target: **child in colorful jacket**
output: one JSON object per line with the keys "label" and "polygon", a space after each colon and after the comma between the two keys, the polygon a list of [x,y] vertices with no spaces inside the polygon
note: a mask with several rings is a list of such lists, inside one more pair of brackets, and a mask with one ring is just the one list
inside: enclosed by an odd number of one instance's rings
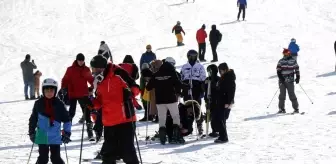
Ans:
{"label": "child in colorful jacket", "polygon": [[[51,153],[51,162],[56,164],[65,164],[60,155],[60,146],[62,143],[66,143],[70,142],[71,128],[71,124],[69,115],[64,104],[61,100],[56,97],[57,88],[58,86],[57,81],[49,78],[43,81],[42,86],[42,90],[43,96],[35,102],[29,121],[29,133],[30,139],[34,144],[38,144],[39,150],[39,156],[36,163],[41,164],[47,164],[49,159],[49,150]],[[63,129],[61,132],[61,124],[63,121]]]}

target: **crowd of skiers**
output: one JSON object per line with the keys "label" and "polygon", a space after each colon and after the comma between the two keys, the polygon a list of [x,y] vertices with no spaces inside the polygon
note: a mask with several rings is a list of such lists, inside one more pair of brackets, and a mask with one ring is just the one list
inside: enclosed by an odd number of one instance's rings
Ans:
{"label": "crowd of skiers", "polygon": [[[215,143],[224,143],[228,141],[226,129],[226,120],[229,116],[230,110],[234,102],[235,88],[235,75],[233,70],[229,68],[227,64],[223,63],[218,66],[212,64],[206,69],[199,63],[197,50],[190,50],[187,54],[188,62],[182,66],[181,73],[175,69],[175,60],[171,57],[161,60],[156,59],[156,55],[151,50],[151,45],[147,45],[145,53],[140,58],[140,70],[134,63],[132,56],[126,55],[122,64],[113,64],[112,55],[109,50],[105,51],[100,49],[98,53],[90,62],[91,71],[85,63],[85,54],[79,53],[70,67],[68,67],[61,81],[60,87],[56,80],[48,78],[42,81],[42,96],[35,103],[29,121],[29,136],[32,142],[39,146],[39,156],[36,163],[43,164],[48,162],[48,155],[50,150],[52,163],[64,163],[60,156],[60,144],[70,142],[71,128],[76,111],[77,101],[82,109],[83,117],[80,121],[86,128],[88,139],[99,141],[104,134],[104,142],[97,158],[102,158],[103,163],[115,163],[116,160],[121,159],[128,164],[139,163],[134,144],[135,131],[137,118],[134,110],[143,108],[138,104],[135,97],[141,94],[145,116],[139,121],[153,121],[159,123],[158,134],[161,144],[170,143],[185,143],[183,136],[187,136],[194,131],[193,124],[197,124],[198,135],[203,133],[204,114],[201,110],[202,99],[206,101],[206,106],[211,112],[211,119],[212,132],[209,136],[216,137]],[[27,55],[22,65],[24,71],[36,69],[34,62],[29,62],[31,56]],[[140,86],[134,81],[140,78]],[[108,47],[103,40],[100,44]],[[65,109],[65,104],[69,106],[69,110]],[[181,97],[184,102],[179,102]],[[112,58],[109,62],[107,57]],[[210,90],[206,89],[209,84]],[[25,66],[30,68],[25,70]],[[62,128],[60,123],[64,123]]]}

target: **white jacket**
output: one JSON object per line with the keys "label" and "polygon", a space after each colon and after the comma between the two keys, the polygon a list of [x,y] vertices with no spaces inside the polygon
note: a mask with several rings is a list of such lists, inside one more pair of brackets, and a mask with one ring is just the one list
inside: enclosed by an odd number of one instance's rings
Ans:
{"label": "white jacket", "polygon": [[206,72],[204,66],[202,65],[198,62],[197,62],[193,65],[195,66],[192,66],[188,63],[184,64],[181,69],[181,77],[182,81],[189,80],[205,81],[206,77]]}

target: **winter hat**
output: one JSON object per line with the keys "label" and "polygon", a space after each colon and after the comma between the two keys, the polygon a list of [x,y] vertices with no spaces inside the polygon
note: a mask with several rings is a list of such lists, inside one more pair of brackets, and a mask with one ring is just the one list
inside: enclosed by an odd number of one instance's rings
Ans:
{"label": "winter hat", "polygon": [[218,67],[218,70],[228,70],[229,68],[227,64],[228,63],[223,62],[225,63],[221,63]]}
{"label": "winter hat", "polygon": [[147,63],[143,63],[141,66],[141,70],[145,69],[150,68],[150,65]]}
{"label": "winter hat", "polygon": [[105,41],[101,41],[101,44],[105,44]]}
{"label": "winter hat", "polygon": [[297,41],[295,40],[297,39],[293,38],[292,37],[291,42],[295,43]]}
{"label": "winter hat", "polygon": [[202,26],[202,29],[205,29],[206,27],[204,23]]}
{"label": "winter hat", "polygon": [[143,69],[141,72],[141,75],[144,77],[150,77],[154,74],[152,72],[149,68],[145,68],[147,69]]}
{"label": "winter hat", "polygon": [[283,52],[282,52],[284,56],[289,56],[291,53],[289,49],[284,48]]}
{"label": "winter hat", "polygon": [[106,68],[107,66],[107,59],[101,55],[97,55],[95,56],[94,56],[90,62],[90,66],[94,68]]}
{"label": "winter hat", "polygon": [[146,49],[152,49],[152,47],[149,43],[146,47]]}
{"label": "winter hat", "polygon": [[180,25],[182,23],[179,21],[177,21],[177,25]]}
{"label": "winter hat", "polygon": [[129,63],[134,64],[134,61],[131,55],[126,55],[123,61],[123,63]]}
{"label": "winter hat", "polygon": [[80,61],[84,61],[85,60],[85,56],[81,53],[79,53],[78,55],[77,53],[76,60]]}

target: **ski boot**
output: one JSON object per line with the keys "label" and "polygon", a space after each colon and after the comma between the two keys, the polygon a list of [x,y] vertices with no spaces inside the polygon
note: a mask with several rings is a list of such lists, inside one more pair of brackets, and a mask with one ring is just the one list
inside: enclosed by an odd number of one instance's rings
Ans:
{"label": "ski boot", "polygon": [[214,141],[216,143],[227,143],[228,141],[228,139],[223,139],[219,138]]}
{"label": "ski boot", "polygon": [[179,125],[174,124],[173,127],[173,134],[171,142],[173,144],[184,144],[185,142],[185,141],[181,134],[181,130],[179,126]]}
{"label": "ski boot", "polygon": [[102,156],[100,152],[101,151],[99,151],[94,159],[97,160],[102,160]]}
{"label": "ski boot", "polygon": [[102,131],[95,131],[96,138],[96,142],[99,142],[102,136]]}
{"label": "ski boot", "polygon": [[294,114],[299,113],[299,109],[294,109],[294,113],[293,111]]}
{"label": "ski boot", "polygon": [[286,113],[286,110],[284,109],[279,109],[278,113]]}
{"label": "ski boot", "polygon": [[163,145],[165,145],[166,141],[166,128],[164,127],[160,127],[159,129],[159,133],[160,143]]}
{"label": "ski boot", "polygon": [[78,122],[78,123],[83,124],[85,121],[85,119],[83,115]]}
{"label": "ski boot", "polygon": [[94,139],[93,134],[92,127],[93,127],[92,123],[86,123],[87,128],[87,132],[89,141],[95,141],[95,137]]}
{"label": "ski boot", "polygon": [[198,135],[202,135],[204,130],[203,129],[203,124],[204,118],[205,116],[201,113],[200,119],[198,120],[196,120],[197,127],[198,131]]}
{"label": "ski boot", "polygon": [[25,100],[29,100],[29,97],[27,96],[25,96]]}
{"label": "ski boot", "polygon": [[209,136],[214,138],[219,136],[220,135],[216,132],[211,132],[209,135]]}

